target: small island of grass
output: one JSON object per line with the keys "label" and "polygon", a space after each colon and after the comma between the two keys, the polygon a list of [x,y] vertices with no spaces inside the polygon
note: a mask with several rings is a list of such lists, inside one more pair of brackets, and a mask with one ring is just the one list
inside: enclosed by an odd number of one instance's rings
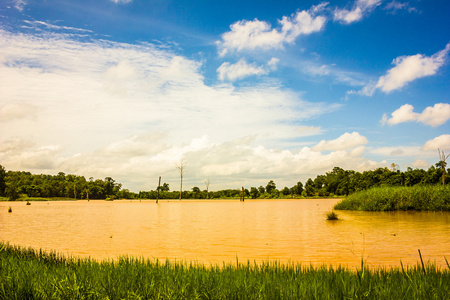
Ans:
{"label": "small island of grass", "polygon": [[356,192],[343,199],[333,207],[338,210],[380,211],[414,210],[421,211],[450,211],[450,185],[417,185],[409,187],[378,187]]}

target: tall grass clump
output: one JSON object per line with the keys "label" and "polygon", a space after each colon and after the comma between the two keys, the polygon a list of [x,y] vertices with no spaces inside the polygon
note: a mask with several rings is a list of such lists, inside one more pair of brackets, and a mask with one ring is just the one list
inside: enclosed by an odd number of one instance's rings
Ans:
{"label": "tall grass clump", "polygon": [[318,267],[273,262],[228,264],[209,266],[196,263],[172,263],[168,261],[150,260],[139,258],[123,257],[116,261],[97,261],[90,259],[68,258],[52,253],[12,246],[8,244],[0,244],[0,299],[185,299],[447,299],[450,292],[450,269],[440,269],[432,264],[425,265],[426,274],[419,265],[400,269],[396,268],[382,268],[371,270],[363,265],[356,272],[345,267],[322,266]]}
{"label": "tall grass clump", "polygon": [[431,211],[450,211],[450,185],[417,185],[410,187],[379,187],[357,192],[345,198],[335,205],[334,209],[341,210],[383,211],[406,210]]}
{"label": "tall grass clump", "polygon": [[333,210],[331,211],[326,214],[327,220],[331,221],[335,220],[339,220],[338,214]]}

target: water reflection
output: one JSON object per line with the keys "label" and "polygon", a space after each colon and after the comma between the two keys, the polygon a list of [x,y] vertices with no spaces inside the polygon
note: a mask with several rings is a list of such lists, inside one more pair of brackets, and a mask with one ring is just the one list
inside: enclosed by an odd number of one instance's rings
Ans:
{"label": "water reflection", "polygon": [[[299,262],[309,265],[325,264],[359,266],[362,258],[371,266],[384,266],[404,264],[416,264],[419,259],[417,250],[420,249],[425,260],[435,261],[439,266],[446,266],[444,256],[450,259],[450,214],[446,212],[398,212],[382,213],[338,211],[341,221],[326,221],[325,215],[338,200],[334,199],[315,199],[311,200],[262,200],[241,202],[237,201],[161,201],[158,205],[153,201],[94,201],[34,202],[29,207],[23,202],[0,202],[0,240],[16,244],[57,251],[85,257],[89,256],[100,259],[113,258],[126,254],[151,258],[197,261],[208,263],[236,262],[236,256],[241,261],[278,260],[284,262]],[[12,214],[7,212],[9,205],[13,210]]]}

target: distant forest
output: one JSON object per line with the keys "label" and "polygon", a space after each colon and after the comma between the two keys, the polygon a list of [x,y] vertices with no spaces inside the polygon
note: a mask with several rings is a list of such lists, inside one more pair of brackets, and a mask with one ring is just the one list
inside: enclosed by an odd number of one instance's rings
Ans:
{"label": "distant forest", "polygon": [[[422,169],[415,169],[409,168],[403,172],[399,170],[397,165],[392,164],[391,168],[379,168],[370,171],[358,172],[337,167],[323,175],[318,175],[314,180],[310,178],[303,184],[300,180],[294,187],[278,189],[274,181],[270,180],[266,186],[253,187],[244,189],[244,196],[251,199],[317,197],[324,197],[343,196],[374,187],[383,186],[405,186],[439,184],[449,184],[450,180],[445,161],[440,161],[426,171]],[[126,189],[122,189],[122,184],[107,176],[104,180],[91,178],[87,180],[84,176],[72,175],[61,172],[56,175],[47,175],[43,174],[37,175],[22,171],[6,171],[4,167],[0,165],[0,196],[5,197],[9,200],[16,200],[20,198],[60,198],[83,199],[157,199],[158,189],[149,191],[131,192]],[[241,198],[242,188],[214,191],[202,190],[198,187],[193,187],[191,191],[182,191],[182,199],[208,199]],[[169,184],[163,183],[159,188],[159,199],[179,199],[180,191],[170,191]]]}

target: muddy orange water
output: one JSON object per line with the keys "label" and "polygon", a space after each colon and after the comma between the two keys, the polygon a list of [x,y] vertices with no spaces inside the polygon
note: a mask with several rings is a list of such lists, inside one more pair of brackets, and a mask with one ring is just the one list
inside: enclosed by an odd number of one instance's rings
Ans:
{"label": "muddy orange water", "polygon": [[[446,267],[445,256],[450,262],[450,212],[362,212],[338,211],[340,221],[326,221],[326,214],[338,200],[334,199],[315,199],[311,200],[292,200],[200,201],[161,201],[157,205],[155,201],[123,200],[110,202],[98,201],[33,202],[28,206],[23,202],[0,202],[0,240],[14,244],[50,250],[72,255],[102,259],[114,259],[121,255],[129,255],[148,258],[173,259],[180,261],[196,261],[208,264],[235,263],[237,257],[240,262],[270,260],[318,265],[324,264],[331,265],[360,266],[362,257],[369,266],[399,266],[401,260],[404,265],[416,265],[419,261],[418,248],[421,251],[424,261],[431,261],[442,267]],[[13,213],[7,213],[10,205]]]}

